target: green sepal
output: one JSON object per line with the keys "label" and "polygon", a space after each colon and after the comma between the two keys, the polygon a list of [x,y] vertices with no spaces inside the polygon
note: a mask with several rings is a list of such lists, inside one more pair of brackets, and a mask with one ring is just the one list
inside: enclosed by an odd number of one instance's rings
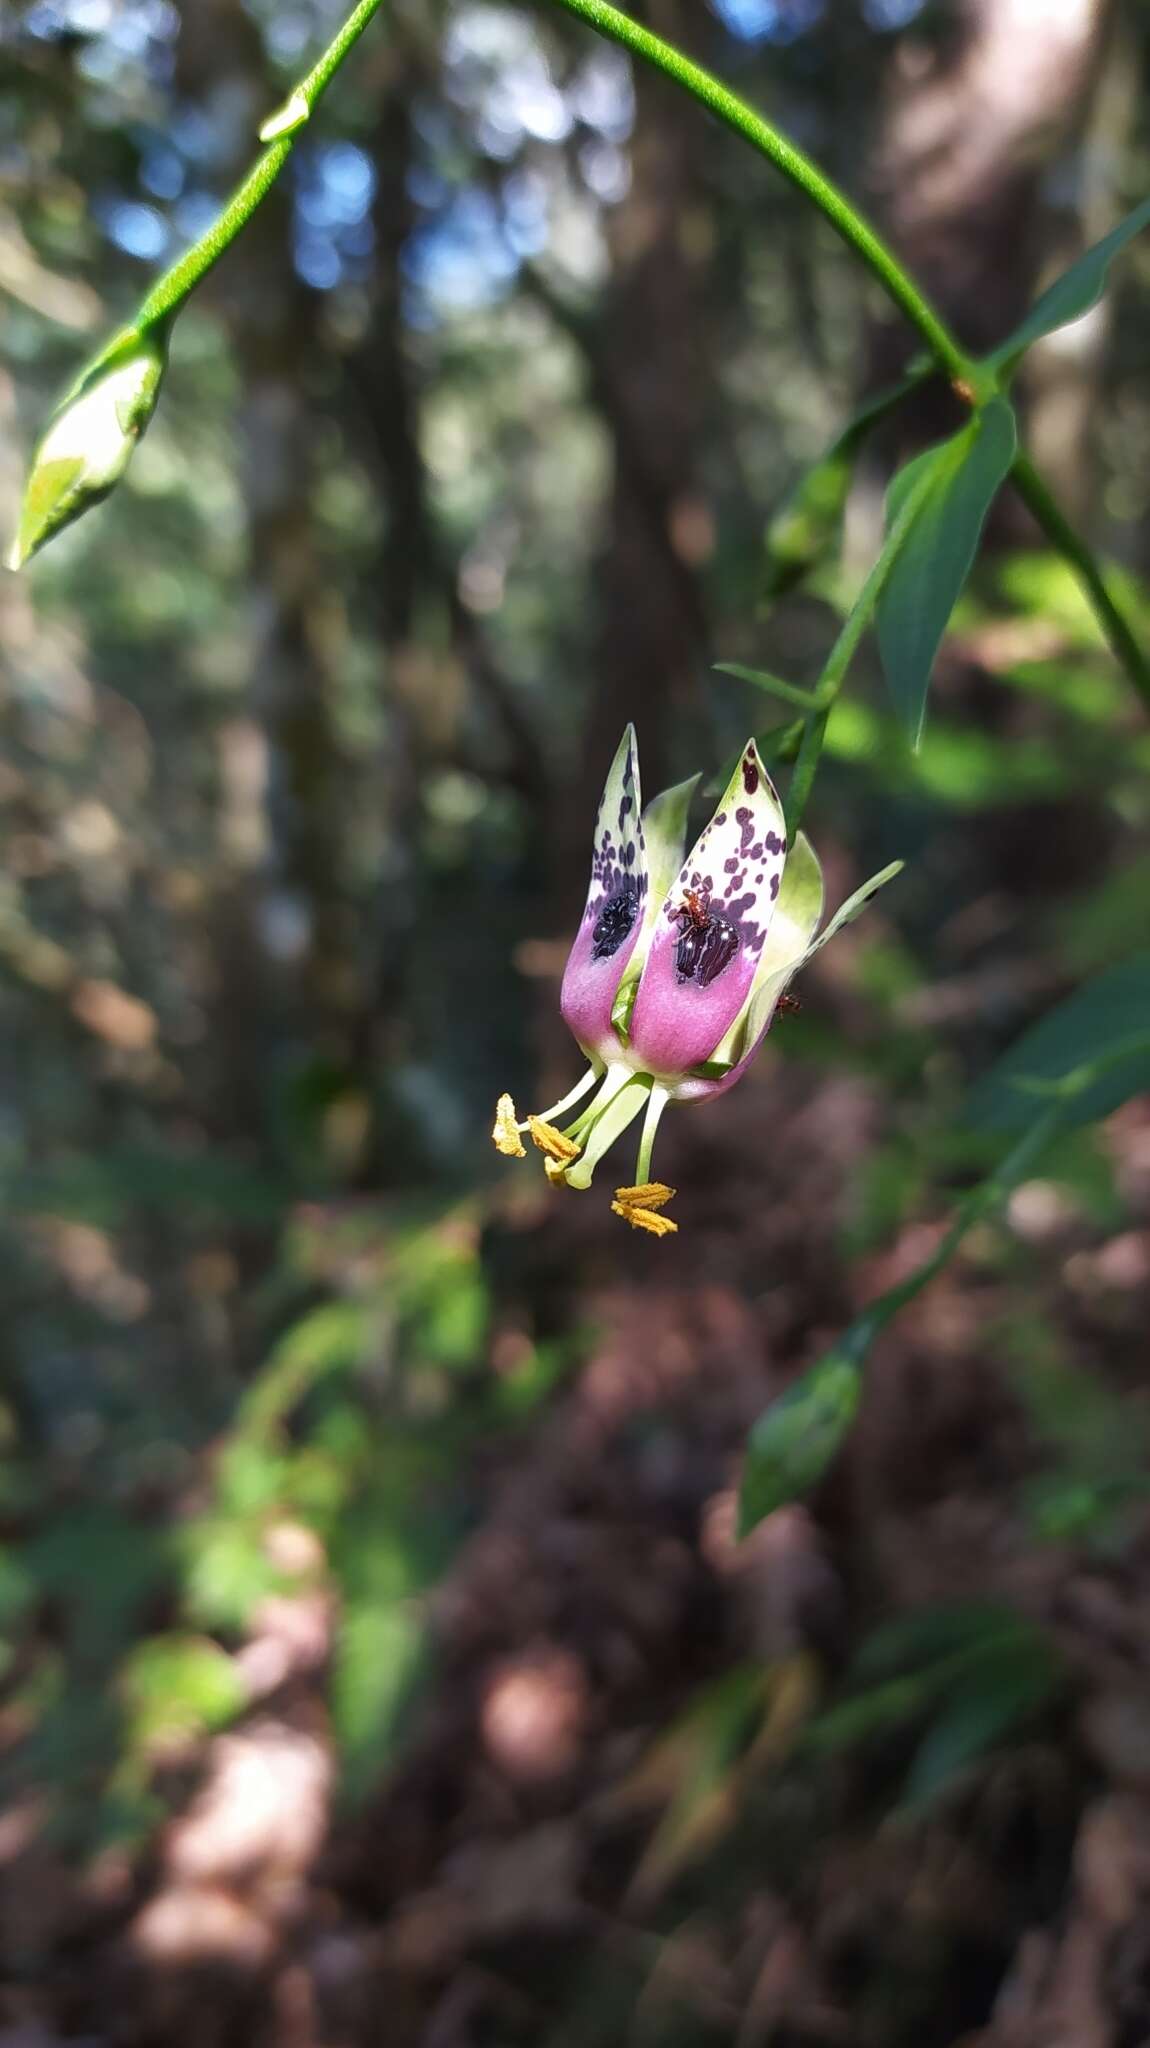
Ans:
{"label": "green sepal", "polygon": [[882,887],[904,870],[905,862],[898,860],[890,864],[865,882],[848,897],[809,946],[805,957],[809,958],[835,936],[840,930],[859,916]]}

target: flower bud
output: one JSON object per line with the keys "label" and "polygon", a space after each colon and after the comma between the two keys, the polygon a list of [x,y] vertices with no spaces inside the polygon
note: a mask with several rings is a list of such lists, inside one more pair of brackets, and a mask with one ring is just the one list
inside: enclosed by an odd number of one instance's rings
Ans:
{"label": "flower bud", "polygon": [[6,560],[9,567],[17,570],[54,535],[106,496],[120,479],[155,408],[166,359],[166,347],[153,330],[142,333],[133,330],[86,372],[55,415],[36,451],[24,495],[18,534]]}

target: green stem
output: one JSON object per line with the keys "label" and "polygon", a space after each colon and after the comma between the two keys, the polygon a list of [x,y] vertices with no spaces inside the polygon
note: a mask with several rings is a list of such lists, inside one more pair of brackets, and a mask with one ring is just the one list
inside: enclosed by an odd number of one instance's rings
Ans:
{"label": "green stem", "polygon": [[[309,72],[291,93],[279,117],[284,123],[284,132],[276,135],[210,227],[151,289],[135,317],[134,326],[139,332],[168,320],[224,252],[252,216],[276,180],[298,135],[340,66],[382,4],[382,0],[360,0]],[[277,117],[273,116],[264,129],[274,127]]]}
{"label": "green stem", "polygon": [[751,145],[815,203],[844,242],[854,249],[925,341],[936,361],[956,385],[969,386],[977,373],[974,365],[889,249],[838,188],[798,148],[715,77],[605,0],[556,0],[567,11],[667,75]]}
{"label": "green stem", "polygon": [[1150,1035],[1141,1030],[1113,1043],[1104,1054],[1051,1082],[1032,1085],[1051,1099],[993,1171],[959,1204],[952,1222],[931,1255],[905,1279],[869,1303],[844,1334],[843,1347],[860,1367],[875,1338],[888,1323],[936,1277],[949,1261],[972,1227],[997,1210],[1036,1162],[1058,1132],[1069,1107],[1113,1068],[1150,1048]]}
{"label": "green stem", "polygon": [[1049,1105],[995,1169],[958,1207],[953,1220],[933,1252],[904,1280],[871,1302],[846,1335],[846,1348],[860,1361],[883,1328],[940,1273],[972,1228],[1000,1206],[1041,1155],[1058,1131],[1066,1105],[1060,1098]]}
{"label": "green stem", "polygon": [[817,708],[808,717],[786,797],[786,812],[789,842],[793,843],[815,780],[831,712],[844,683],[852,661],[897,558],[933,480],[927,471],[907,496],[827,658],[811,699]]}
{"label": "green stem", "polygon": [[1094,556],[1072,527],[1025,452],[1017,454],[1011,473],[1020,495],[1054,547],[1075,570],[1087,594],[1111,648],[1145,703],[1150,704],[1150,664],[1132,629],[1114,601]]}

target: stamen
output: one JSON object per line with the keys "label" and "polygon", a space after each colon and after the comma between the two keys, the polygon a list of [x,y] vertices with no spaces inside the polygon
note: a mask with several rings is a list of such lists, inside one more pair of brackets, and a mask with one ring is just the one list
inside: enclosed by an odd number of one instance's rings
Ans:
{"label": "stamen", "polygon": [[616,1201],[625,1205],[640,1206],[650,1209],[661,1209],[674,1197],[676,1190],[664,1183],[648,1182],[633,1186],[615,1189]]}
{"label": "stamen", "polygon": [[566,1166],[579,1158],[581,1148],[552,1125],[537,1116],[530,1116],[527,1122],[534,1144],[550,1158]]}
{"label": "stamen", "polygon": [[[637,1188],[639,1195],[651,1185],[662,1186],[651,1182],[651,1167],[654,1142],[660,1120],[669,1099],[668,1090],[658,1083],[653,1083],[646,1111],[635,1171]],[[647,1201],[646,1207],[659,1207],[662,1203]]]}
{"label": "stamen", "polygon": [[590,1086],[600,1075],[592,1064],[571,1090],[548,1109],[541,1113],[544,1121],[554,1124],[560,1115],[582,1097]]}
{"label": "stamen", "polygon": [[630,1224],[634,1228],[641,1229],[659,1237],[677,1233],[678,1224],[667,1216],[647,1207],[636,1206],[616,1200],[611,1205],[612,1211]]}
{"label": "stamen", "polygon": [[526,1157],[526,1151],[521,1140],[516,1119],[514,1102],[509,1094],[505,1093],[498,1100],[492,1135],[493,1141],[498,1151],[505,1156],[521,1158]]}
{"label": "stamen", "polygon": [[659,1213],[674,1196],[676,1190],[666,1184],[657,1182],[646,1182],[617,1189],[611,1210],[635,1228],[644,1230],[653,1235],[662,1236],[677,1232],[678,1225],[667,1216]]}
{"label": "stamen", "polygon": [[609,1068],[586,1117],[570,1128],[570,1136],[579,1135],[583,1145],[581,1156],[567,1171],[567,1185],[580,1190],[588,1188],[599,1161],[645,1105],[651,1084],[647,1077],[630,1073],[625,1066]]}

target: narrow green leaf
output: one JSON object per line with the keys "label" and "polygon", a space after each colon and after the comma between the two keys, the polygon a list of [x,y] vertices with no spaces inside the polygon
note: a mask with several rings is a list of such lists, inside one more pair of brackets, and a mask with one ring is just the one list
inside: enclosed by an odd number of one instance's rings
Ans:
{"label": "narrow green leaf", "polygon": [[1065,1124],[1084,1124],[1106,1115],[1130,1097],[1150,1088],[1150,954],[1147,950],[1091,979],[1021,1036],[971,1094],[968,1113],[972,1123],[985,1129],[1004,1132],[1024,1127],[1036,1116],[1035,1084],[1056,1083],[1097,1062],[1107,1062],[1106,1071],[1064,1103]]}
{"label": "narrow green leaf", "polygon": [[747,682],[786,703],[802,710],[809,715],[823,708],[823,701],[816,692],[802,689],[771,673],[737,663],[719,663],[714,665],[717,672]]}
{"label": "narrow green leaf", "polygon": [[838,1350],[824,1357],[764,1411],[751,1430],[745,1458],[739,1504],[739,1535],[745,1535],[778,1507],[808,1492],[827,1469],[852,1425],[860,1398],[861,1376],[858,1364]]}
{"label": "narrow green leaf", "polygon": [[1106,287],[1110,263],[1129,241],[1150,224],[1150,196],[1130,212],[1108,235],[1089,249],[1039,297],[1017,329],[985,360],[996,370],[1011,369],[1030,346],[1045,335],[1077,319],[1098,302]]}
{"label": "narrow green leaf", "polygon": [[888,531],[913,490],[923,490],[918,511],[888,576],[875,612],[880,650],[891,695],[912,745],[917,749],[922,735],[927,690],[935,657],[953,607],[968,576],[988,510],[1013,461],[1017,445],[1016,422],[1006,399],[996,396],[957,435],[917,457],[896,475],[887,494]]}
{"label": "narrow green leaf", "polygon": [[1057,1689],[1061,1673],[1048,1643],[1036,1635],[1018,1637],[963,1682],[949,1690],[942,1709],[917,1748],[904,1791],[907,1803],[915,1807],[930,1803],[965,1769],[983,1757],[999,1740],[1045,1705]]}
{"label": "narrow green leaf", "polygon": [[807,959],[832,939],[848,924],[857,919],[880,889],[902,872],[905,862],[898,860],[884,868],[853,892],[833,915],[807,950]]}
{"label": "narrow green leaf", "polygon": [[928,364],[874,395],[860,407],[821,458],[805,472],[768,525],[765,539],[766,571],[763,594],[768,601],[780,597],[796,586],[829,551],[839,528],[858,450],[869,431],[932,371]]}
{"label": "narrow green leaf", "polygon": [[863,1642],[851,1666],[853,1679],[876,1680],[942,1663],[963,1655],[984,1655],[989,1647],[1004,1639],[1016,1640],[1024,1624],[1014,1609],[995,1601],[969,1601],[923,1604],[880,1624]]}

